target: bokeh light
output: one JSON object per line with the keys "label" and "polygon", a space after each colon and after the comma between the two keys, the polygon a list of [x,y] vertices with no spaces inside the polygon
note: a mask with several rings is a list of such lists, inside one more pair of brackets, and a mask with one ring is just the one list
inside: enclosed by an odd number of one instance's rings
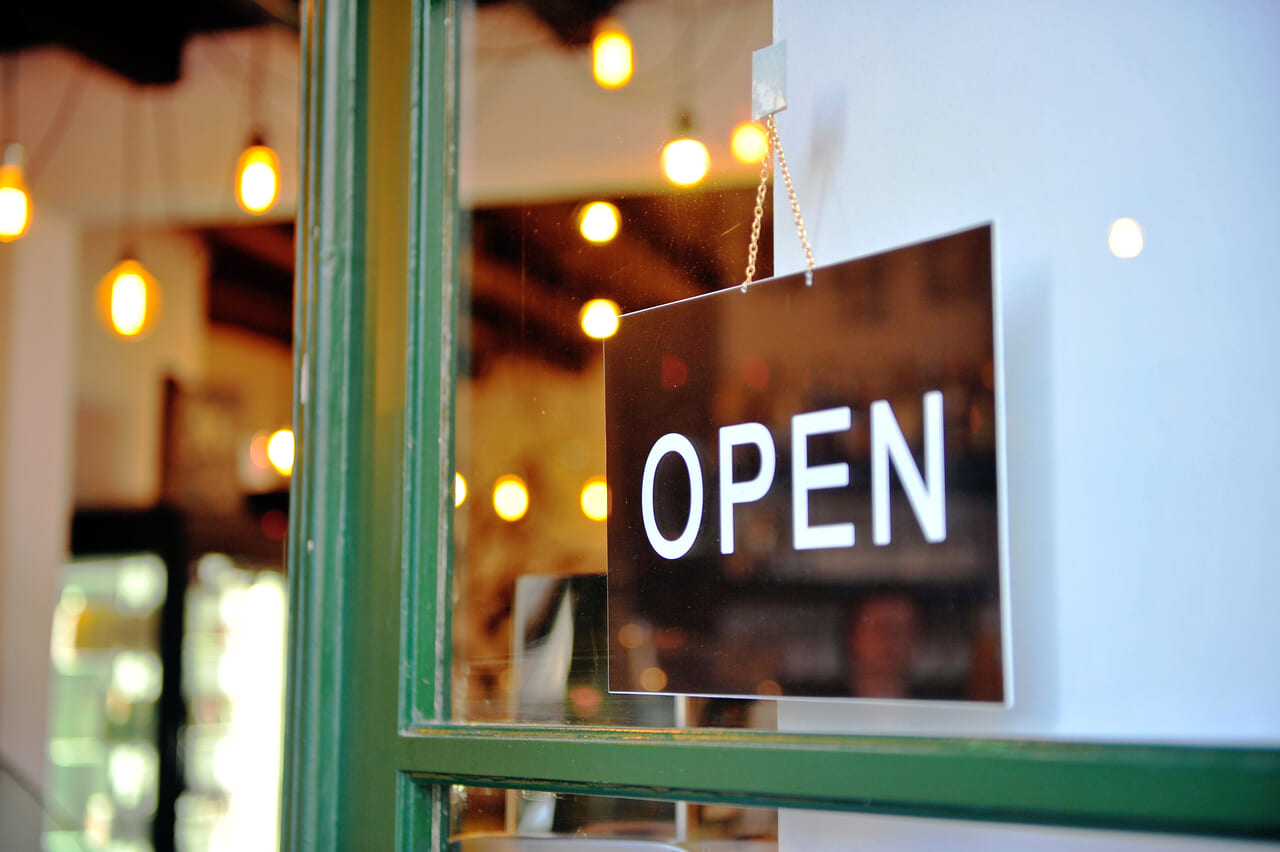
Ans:
{"label": "bokeh light", "polygon": [[509,475],[500,478],[495,485],[493,493],[493,506],[499,517],[506,521],[513,522],[519,520],[526,514],[529,507],[529,496],[527,488],[523,480],[517,476]]}
{"label": "bokeh light", "polygon": [[459,473],[455,472],[454,489],[454,504],[456,508],[462,505],[467,496],[467,486],[465,478]]}
{"label": "bokeh light", "polygon": [[602,521],[607,518],[609,510],[609,492],[606,480],[602,477],[597,477],[589,480],[583,486],[580,497],[580,503],[582,510],[586,517],[594,521]]}
{"label": "bokeh light", "polygon": [[294,436],[291,430],[286,428],[278,430],[272,434],[268,442],[267,453],[272,466],[282,477],[291,475],[294,459]]}
{"label": "bokeh light", "polygon": [[742,163],[751,164],[760,164],[768,150],[766,133],[756,123],[748,121],[738,125],[734,130],[731,140],[731,149],[734,157]]}
{"label": "bokeh light", "polygon": [[585,240],[597,244],[602,244],[611,241],[618,234],[620,222],[620,214],[617,208],[609,202],[598,201],[588,204],[583,208],[579,218],[579,230]]}
{"label": "bokeh light", "polygon": [[16,164],[6,164],[0,167],[0,242],[8,242],[18,239],[27,231],[30,221],[31,204],[21,167]]}
{"label": "bokeh light", "polygon": [[1108,237],[1109,248],[1116,257],[1124,259],[1130,259],[1136,257],[1142,252],[1144,245],[1144,238],[1142,229],[1138,222],[1130,218],[1121,218],[1114,221],[1110,227]]}
{"label": "bokeh light", "polygon": [[691,186],[700,182],[705,176],[709,168],[710,160],[706,147],[696,139],[682,138],[669,143],[664,147],[661,157],[663,171],[669,181],[680,186]]}
{"label": "bokeh light", "polygon": [[236,200],[241,207],[248,212],[257,215],[267,212],[274,204],[278,194],[279,176],[279,160],[273,149],[261,144],[254,144],[247,147],[238,160],[236,174]]}
{"label": "bokeh light", "polygon": [[605,339],[615,334],[619,326],[619,306],[610,299],[594,299],[585,304],[580,313],[579,318],[582,329],[588,336],[597,339]]}
{"label": "bokeh light", "polygon": [[626,85],[631,79],[633,71],[631,40],[615,23],[610,23],[599,31],[593,41],[593,75],[597,84],[606,89],[615,89]]}

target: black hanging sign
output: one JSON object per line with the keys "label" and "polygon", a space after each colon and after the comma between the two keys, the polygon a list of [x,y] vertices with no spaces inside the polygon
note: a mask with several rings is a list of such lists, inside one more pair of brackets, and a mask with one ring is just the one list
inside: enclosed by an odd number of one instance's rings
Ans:
{"label": "black hanging sign", "polygon": [[815,271],[811,287],[799,273],[623,316],[619,332],[605,344],[608,475],[613,502],[607,528],[611,690],[731,696],[764,695],[1009,702],[1006,603],[1002,567],[997,376],[993,321],[992,230],[990,225]]}

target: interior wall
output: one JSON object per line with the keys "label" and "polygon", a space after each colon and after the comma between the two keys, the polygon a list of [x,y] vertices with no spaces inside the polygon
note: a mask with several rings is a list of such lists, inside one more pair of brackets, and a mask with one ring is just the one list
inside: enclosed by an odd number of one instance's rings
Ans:
{"label": "interior wall", "polygon": [[61,565],[66,555],[70,509],[69,490],[72,387],[74,382],[72,305],[79,266],[79,230],[47,209],[34,219],[23,240],[0,247],[0,266],[6,269],[0,300],[0,368],[0,507],[0,757],[28,783],[39,786],[44,775],[49,667],[48,640]]}

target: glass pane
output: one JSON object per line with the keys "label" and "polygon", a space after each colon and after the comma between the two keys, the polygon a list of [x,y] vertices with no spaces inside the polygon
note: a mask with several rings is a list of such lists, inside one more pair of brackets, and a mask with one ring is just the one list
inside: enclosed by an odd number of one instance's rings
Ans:
{"label": "glass pane", "polygon": [[[455,449],[457,467],[454,577],[453,716],[457,720],[585,724],[774,726],[773,706],[759,702],[609,694],[605,514],[607,510],[602,344],[613,316],[736,285],[745,274],[761,169],[759,149],[736,159],[731,144],[735,128],[750,119],[751,51],[771,42],[771,2],[704,2],[692,3],[623,2],[608,19],[578,11],[570,15],[540,14],[517,2],[467,4],[463,18],[460,196],[463,230]],[[704,144],[711,164],[705,176],[683,187],[663,175],[663,146],[687,136]],[[595,67],[593,38],[630,58],[630,78],[621,83]],[[772,198],[765,195],[756,278],[772,272]]]}
{"label": "glass pane", "polygon": [[770,852],[777,849],[778,810],[767,808],[744,808],[735,806],[459,786],[454,786],[451,797],[450,852],[516,852],[557,849],[608,850],[615,852],[645,852],[649,850],[692,850],[732,852]]}

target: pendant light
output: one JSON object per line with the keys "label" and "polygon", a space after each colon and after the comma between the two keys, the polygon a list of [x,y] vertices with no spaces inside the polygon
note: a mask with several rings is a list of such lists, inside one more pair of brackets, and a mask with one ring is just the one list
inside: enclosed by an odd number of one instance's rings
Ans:
{"label": "pendant light", "polygon": [[127,91],[123,114],[124,118],[121,137],[122,157],[122,183],[120,205],[120,260],[100,279],[97,290],[98,309],[108,328],[125,339],[139,339],[153,326],[160,308],[160,288],[155,278],[140,262],[132,244],[133,236],[129,231],[130,219],[127,203],[132,194],[138,192],[137,149],[135,138],[135,118],[131,93]]}
{"label": "pendant light", "polygon": [[248,96],[251,131],[247,145],[238,158],[235,176],[235,196],[240,208],[253,215],[263,215],[273,207],[278,197],[280,168],[278,154],[265,142],[265,136],[260,129],[260,101],[263,72],[261,66],[264,57],[256,39],[250,46],[249,63]]}
{"label": "pendant light", "polygon": [[[681,187],[691,187],[701,182],[709,170],[710,158],[705,145],[693,135],[694,124],[692,107],[677,108],[674,126],[674,137],[661,150],[661,170],[669,182]],[[697,45],[696,30],[696,4],[692,4],[689,25],[683,29],[683,39],[676,38],[673,82],[677,104],[682,98],[696,99],[696,88],[693,55]],[[679,28],[678,3],[673,10],[673,28]]]}
{"label": "pendant light", "polygon": [[[31,217],[31,203],[25,180],[23,146],[16,141],[0,142],[0,242],[11,242],[23,236],[29,228]],[[17,91],[16,68],[18,59],[16,54],[4,61],[4,73],[0,83],[4,107],[2,131],[11,139],[17,140]]]}

